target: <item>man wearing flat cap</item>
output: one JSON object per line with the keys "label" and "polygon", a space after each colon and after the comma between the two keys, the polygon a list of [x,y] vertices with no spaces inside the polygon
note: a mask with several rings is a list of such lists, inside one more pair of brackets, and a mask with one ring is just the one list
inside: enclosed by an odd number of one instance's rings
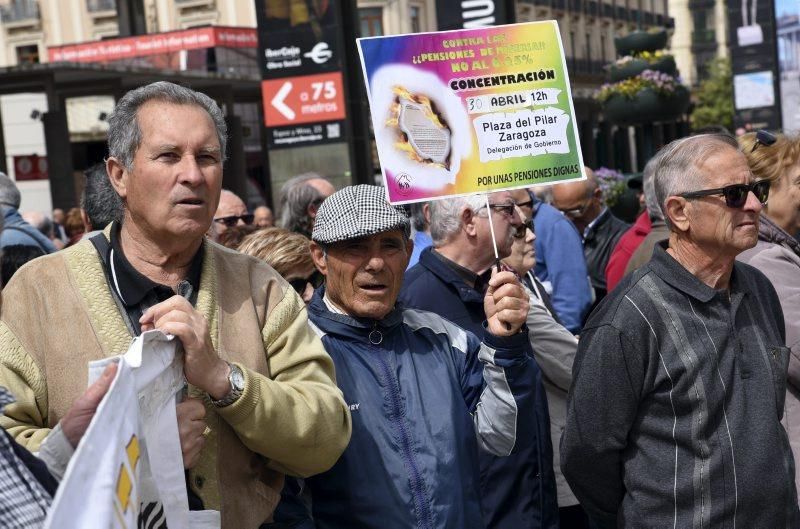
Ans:
{"label": "man wearing flat cap", "polygon": [[310,247],[316,267],[326,276],[326,286],[318,290],[308,308],[310,321],[335,363],[338,384],[352,413],[353,432],[349,446],[331,470],[305,481],[312,498],[313,517],[317,528],[390,527],[483,528],[479,497],[478,450],[506,456],[535,436],[532,415],[533,384],[539,375],[524,328],[529,298],[511,272],[494,274],[484,301],[487,318],[484,335],[479,338],[431,312],[407,309],[395,304],[412,250],[409,220],[402,210],[387,203],[381,187],[361,185],[342,189],[326,199],[318,210]]}

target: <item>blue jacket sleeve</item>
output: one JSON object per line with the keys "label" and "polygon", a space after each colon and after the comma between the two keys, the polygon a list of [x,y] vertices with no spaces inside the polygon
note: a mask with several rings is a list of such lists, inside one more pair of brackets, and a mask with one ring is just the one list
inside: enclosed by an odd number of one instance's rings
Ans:
{"label": "blue jacket sleeve", "polygon": [[[561,218],[548,223],[550,227],[538,231],[535,243],[537,256],[542,266],[537,265],[536,273],[540,281],[549,281],[552,286],[551,302],[564,326],[574,334],[579,333],[585,316],[591,304],[591,293],[581,239],[579,234],[569,220]],[[546,273],[541,272],[546,267]]]}
{"label": "blue jacket sleeve", "polygon": [[537,437],[536,416],[537,384],[541,384],[541,374],[533,358],[526,328],[512,337],[499,337],[486,332],[483,343],[479,343],[474,335],[470,335],[465,367],[462,377],[462,388],[465,400],[473,417],[476,435],[480,448],[497,456],[506,456],[514,453],[521,442],[534,442]]}

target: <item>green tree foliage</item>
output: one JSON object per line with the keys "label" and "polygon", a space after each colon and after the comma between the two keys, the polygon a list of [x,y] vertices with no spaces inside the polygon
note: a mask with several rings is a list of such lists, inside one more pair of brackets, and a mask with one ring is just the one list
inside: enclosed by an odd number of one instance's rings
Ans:
{"label": "green tree foliage", "polygon": [[694,92],[695,107],[690,117],[692,128],[696,130],[705,127],[721,125],[732,131],[734,110],[731,63],[729,58],[716,58],[708,63],[708,76]]}

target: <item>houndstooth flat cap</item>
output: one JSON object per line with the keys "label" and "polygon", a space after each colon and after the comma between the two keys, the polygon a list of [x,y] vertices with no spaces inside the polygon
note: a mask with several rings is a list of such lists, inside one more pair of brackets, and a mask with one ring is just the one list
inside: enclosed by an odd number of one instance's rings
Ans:
{"label": "houndstooth flat cap", "polygon": [[410,221],[403,208],[389,204],[386,199],[383,188],[372,185],[356,185],[343,188],[325,199],[318,210],[311,239],[320,244],[329,244],[402,228],[406,236],[410,236]]}

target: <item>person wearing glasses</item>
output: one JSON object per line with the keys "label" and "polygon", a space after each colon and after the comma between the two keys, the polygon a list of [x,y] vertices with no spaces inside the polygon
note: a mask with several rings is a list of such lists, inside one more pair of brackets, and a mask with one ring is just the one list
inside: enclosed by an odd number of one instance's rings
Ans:
{"label": "person wearing glasses", "polygon": [[583,251],[590,280],[595,296],[595,306],[606,294],[608,288],[605,273],[611,254],[620,239],[630,226],[613,215],[604,202],[602,191],[592,169],[584,167],[586,180],[577,181],[554,185],[552,191],[553,205],[563,213],[575,226],[582,237]]}
{"label": "person wearing glasses", "polygon": [[[762,211],[759,226],[759,240],[755,247],[740,254],[738,259],[757,268],[769,278],[776,290],[783,310],[786,327],[786,338],[785,345],[791,349],[786,396],[786,420],[791,446],[797,462],[800,458],[800,243],[792,236],[800,231],[800,137],[778,134],[762,143],[755,134],[747,134],[738,139],[747,157],[751,170],[757,179],[771,182],[769,201]],[[796,486],[800,487],[800,474],[795,468]]]}
{"label": "person wearing glasses", "polygon": [[794,478],[794,459],[782,421],[790,350],[786,347],[784,317],[776,290],[762,272],[735,259],[758,242],[760,214],[769,197],[770,181],[755,178],[734,137],[707,133],[677,140],[664,147],[653,159],[656,194],[671,236],[656,247],[651,261],[624,279],[595,310],[581,334],[568,403],[566,428],[561,441],[561,467],[574,493],[599,528],[636,527],[799,527],[800,521]]}
{"label": "person wearing glasses", "polygon": [[[490,214],[500,260],[511,255],[516,233],[525,228],[512,192],[504,191],[488,194],[488,200],[484,194],[430,201],[430,226],[433,245],[422,252],[418,264],[406,272],[400,300],[407,307],[433,312],[478,336],[482,335],[487,314],[483,303],[496,263],[489,218]],[[535,408],[530,411],[536,415],[538,426],[529,443],[521,446],[517,452],[507,457],[497,457],[487,454],[480,454],[481,480],[481,496],[484,525],[492,529],[510,529],[557,526],[558,520],[555,479],[552,466],[552,446],[550,436],[547,402],[539,368],[534,386]]]}
{"label": "person wearing glasses", "polygon": [[310,240],[301,234],[274,227],[260,230],[245,237],[237,249],[241,252],[259,258],[274,268],[292,287],[302,298],[307,305],[311,300],[315,289],[322,285],[325,277],[315,268],[310,251]]}
{"label": "person wearing glasses", "polygon": [[249,213],[243,200],[234,193],[228,190],[222,189],[220,195],[219,204],[215,213],[211,227],[209,231],[213,240],[218,241],[227,230],[236,226],[253,225],[254,215]]}

